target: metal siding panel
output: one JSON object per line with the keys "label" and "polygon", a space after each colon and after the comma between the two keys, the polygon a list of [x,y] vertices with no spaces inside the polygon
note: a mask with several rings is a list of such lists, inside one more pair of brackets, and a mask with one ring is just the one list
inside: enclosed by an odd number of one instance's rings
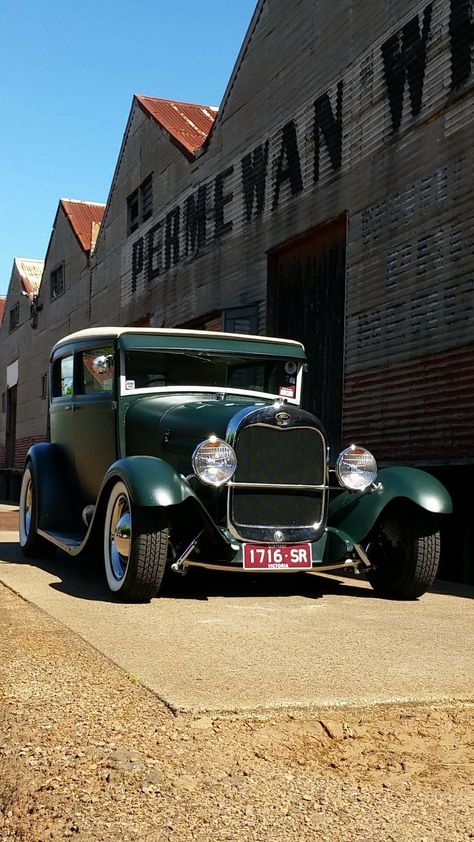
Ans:
{"label": "metal siding panel", "polygon": [[[250,44],[224,112],[217,121],[205,152],[193,163],[185,189],[163,193],[163,199],[152,220],[140,230],[144,244],[151,226],[161,222],[156,238],[165,237],[166,216],[178,206],[182,215],[187,198],[206,184],[208,240],[197,254],[185,256],[184,225],[179,232],[179,264],[165,268],[150,282],[142,271],[133,290],[131,265],[135,236],[121,246],[121,312],[127,321],[144,309],[155,312],[156,323],[180,324],[207,311],[261,301],[261,317],[265,315],[266,252],[348,209],[345,377],[385,365],[396,366],[415,358],[467,345],[474,334],[474,290],[472,272],[474,205],[474,156],[472,142],[473,76],[460,89],[451,90],[452,71],[449,0],[398,3],[403,15],[389,14],[383,4],[358,4],[345,1],[332,10],[326,2],[315,12],[308,2],[297,3],[288,30],[280,1],[269,6],[278,26],[268,14]],[[406,81],[399,128],[395,131],[384,70],[383,45],[417,18],[420,31],[427,8],[431,8],[422,101],[415,115]],[[269,153],[264,207],[261,216],[248,223],[242,179],[242,157],[268,141]],[[334,116],[342,89],[342,159],[337,170],[324,138],[321,142],[318,179],[314,179],[315,147],[314,121],[315,101],[325,96]],[[276,203],[275,186],[284,127],[292,122],[300,158],[302,190],[292,191],[288,180],[283,183]],[[231,198],[224,210],[224,221],[232,221],[232,229],[216,239],[215,178],[230,167],[224,190]],[[347,429],[351,429],[352,402],[346,403]],[[365,397],[366,415],[371,411],[371,397]],[[285,32],[285,51],[281,51],[281,33]]]}
{"label": "metal siding panel", "polygon": [[346,442],[357,442],[370,448],[381,462],[420,462],[443,463],[447,461],[465,462],[472,461],[474,402],[474,345],[469,348],[430,355],[395,366],[383,366],[349,375],[346,379],[344,437]]}

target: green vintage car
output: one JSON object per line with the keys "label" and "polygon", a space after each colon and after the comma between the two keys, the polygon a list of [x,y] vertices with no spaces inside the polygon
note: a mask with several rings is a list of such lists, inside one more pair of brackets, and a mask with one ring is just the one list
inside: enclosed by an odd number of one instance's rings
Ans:
{"label": "green vintage car", "polygon": [[50,359],[49,441],[34,445],[27,455],[20,498],[20,543],[25,556],[47,555],[57,546],[73,557],[90,547],[102,546],[107,583],[112,592],[125,600],[146,601],[158,594],[167,568],[182,574],[191,566],[252,573],[362,569],[379,595],[409,600],[422,595],[434,580],[439,562],[439,521],[452,507],[445,488],[428,473],[405,467],[378,469],[373,455],[352,443],[333,459],[320,421],[301,407],[300,398],[306,365],[303,345],[293,341],[255,336],[184,330],[106,327],[79,331],[56,343]]}

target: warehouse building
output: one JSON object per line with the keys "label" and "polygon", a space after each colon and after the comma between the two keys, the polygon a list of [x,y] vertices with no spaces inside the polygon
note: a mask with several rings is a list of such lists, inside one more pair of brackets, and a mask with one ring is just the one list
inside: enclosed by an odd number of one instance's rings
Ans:
{"label": "warehouse building", "polygon": [[[259,1],[219,109],[135,95],[95,248],[87,249],[77,283],[88,299],[69,313],[75,327],[111,323],[199,327],[275,334],[304,341],[310,362],[304,404],[324,420],[334,449],[354,439],[372,449],[381,463],[405,463],[426,467],[444,478],[455,498],[456,514],[444,536],[455,577],[473,581],[473,537],[467,514],[474,397],[474,151],[472,141],[474,117],[474,10],[471,0],[396,0],[392,3],[300,0],[291,10],[283,0]],[[47,286],[55,269],[48,257],[39,298],[42,305],[35,336],[43,335],[38,361],[46,371],[46,346],[58,338]]]}

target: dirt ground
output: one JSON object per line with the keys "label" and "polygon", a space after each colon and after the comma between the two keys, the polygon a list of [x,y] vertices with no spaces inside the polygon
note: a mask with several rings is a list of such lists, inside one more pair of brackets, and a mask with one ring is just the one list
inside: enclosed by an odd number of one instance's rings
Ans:
{"label": "dirt ground", "polygon": [[186,840],[233,842],[244,840],[356,840],[360,842],[402,842],[406,840],[448,842],[474,838],[474,705],[468,704],[329,709],[307,712],[287,711],[270,718],[222,718],[174,716],[157,698],[59,623],[0,586],[0,840],[57,840],[71,837],[83,840]]}

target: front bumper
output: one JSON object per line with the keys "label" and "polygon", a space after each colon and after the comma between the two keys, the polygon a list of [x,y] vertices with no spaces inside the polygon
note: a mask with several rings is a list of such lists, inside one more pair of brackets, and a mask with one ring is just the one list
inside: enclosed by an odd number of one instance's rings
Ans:
{"label": "front bumper", "polygon": [[[357,568],[362,567],[368,569],[370,564],[362,548],[356,544],[342,531],[329,527],[325,527],[323,532],[317,540],[311,544],[312,554],[312,572],[319,570],[325,571]],[[243,561],[243,543],[236,540],[226,529],[220,528],[221,535],[228,544],[234,554],[232,558],[228,560],[223,558],[211,558],[208,553],[201,553],[197,540],[188,554],[173,565],[174,572],[184,572],[186,568],[193,567],[230,572],[235,571],[248,573],[265,572],[293,573],[302,571],[297,568],[275,570],[275,568],[262,569],[257,571],[244,568]]]}

